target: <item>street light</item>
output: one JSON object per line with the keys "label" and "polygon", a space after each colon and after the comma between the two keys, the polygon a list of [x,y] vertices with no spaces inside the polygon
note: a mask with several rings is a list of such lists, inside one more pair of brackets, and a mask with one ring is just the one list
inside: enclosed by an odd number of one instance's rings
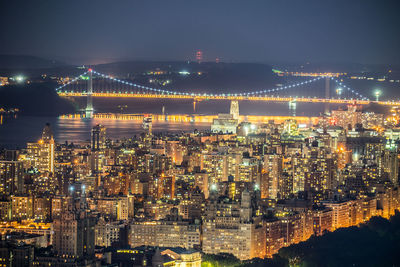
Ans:
{"label": "street light", "polygon": [[14,79],[17,83],[21,83],[25,81],[25,77],[21,75],[17,75],[19,76],[14,77]]}
{"label": "street light", "polygon": [[213,191],[217,191],[217,185],[216,184],[212,184],[211,187],[212,192]]}
{"label": "street light", "polygon": [[375,90],[374,94],[376,98],[376,101],[379,101],[379,97],[382,95],[382,91],[380,89],[376,89],[378,90]]}

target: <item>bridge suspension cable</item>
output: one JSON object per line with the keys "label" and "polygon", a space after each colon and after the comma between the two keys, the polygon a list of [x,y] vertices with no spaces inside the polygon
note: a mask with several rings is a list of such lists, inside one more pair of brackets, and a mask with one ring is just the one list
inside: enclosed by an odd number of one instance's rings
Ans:
{"label": "bridge suspension cable", "polygon": [[[125,81],[90,69],[75,78],[60,86],[56,88],[57,92],[69,85],[81,79],[90,71],[94,74],[98,76],[120,84],[126,87],[133,87],[157,94],[176,95],[184,96],[203,97],[234,97],[238,96],[242,97],[261,96],[270,93],[280,92],[313,83],[322,79],[327,78],[326,76],[321,76],[305,81],[277,87],[269,89],[263,89],[255,91],[238,93],[221,93],[217,94],[201,93],[180,92],[178,91],[168,90],[150,87],[131,82]],[[347,86],[340,81],[332,77],[329,77],[336,83],[347,90],[348,92],[353,94],[357,97],[359,97],[363,100],[369,100],[369,99],[356,91]]]}
{"label": "bridge suspension cable", "polygon": [[55,91],[58,91],[67,86],[77,81],[87,74],[90,71],[87,71],[85,72],[71,80],[64,84],[63,84],[55,89],[57,90]]}
{"label": "bridge suspension cable", "polygon": [[339,84],[339,85],[357,96],[361,97],[362,100],[368,100],[370,99],[366,97],[354,90],[344,84],[340,81],[332,77],[331,78],[334,82],[335,80],[335,83]]}

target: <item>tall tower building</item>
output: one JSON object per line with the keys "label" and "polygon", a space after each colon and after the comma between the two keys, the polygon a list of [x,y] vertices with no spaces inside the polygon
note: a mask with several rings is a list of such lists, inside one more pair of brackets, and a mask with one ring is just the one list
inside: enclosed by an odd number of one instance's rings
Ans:
{"label": "tall tower building", "polygon": [[53,133],[49,123],[47,123],[44,128],[42,134],[42,138],[36,143],[28,143],[27,146],[28,156],[32,161],[34,166],[41,172],[54,172],[55,143],[53,137]]}
{"label": "tall tower building", "polygon": [[282,155],[276,154],[268,154],[264,156],[263,169],[263,174],[261,180],[261,194],[263,198],[267,198],[276,199],[278,198],[279,188],[279,182],[282,177],[283,159]]}
{"label": "tall tower building", "polygon": [[23,162],[17,161],[4,161],[0,160],[0,195],[9,195],[22,194],[24,185],[23,176]]}
{"label": "tall tower building", "polygon": [[151,135],[152,133],[152,118],[151,114],[150,116],[146,115],[148,116],[144,116],[142,124],[143,129],[146,131],[146,134]]}
{"label": "tall tower building", "polygon": [[[332,78],[327,76],[325,79],[325,98],[328,99],[330,98],[330,79]],[[330,114],[330,107],[329,102],[326,102],[325,105],[325,114]]]}
{"label": "tall tower building", "polygon": [[69,205],[69,209],[62,213],[61,217],[54,220],[53,226],[54,228],[54,248],[56,255],[63,258],[78,259],[85,257],[86,258],[91,258],[94,254],[95,238],[95,218],[88,216],[82,208],[73,207],[73,205]]}
{"label": "tall tower building", "polygon": [[46,123],[45,127],[43,129],[42,135],[42,139],[45,143],[46,142],[53,140],[53,133],[49,123]]}
{"label": "tall tower building", "polygon": [[252,207],[252,198],[248,190],[244,190],[241,195],[241,202],[227,198],[218,198],[217,193],[211,193],[205,209],[204,218],[202,226],[203,232],[203,241],[202,248],[203,252],[216,254],[221,253],[230,253],[241,260],[245,260],[257,257],[264,258],[266,249],[265,246],[267,242],[265,233],[266,229],[262,222],[261,217],[256,214]]}
{"label": "tall tower building", "polygon": [[91,147],[92,151],[91,156],[91,169],[93,173],[95,173],[101,169],[102,165],[102,161],[104,154],[104,149],[106,146],[106,128],[99,124],[95,126],[94,126],[91,132]]}
{"label": "tall tower building", "polygon": [[55,147],[55,143],[53,137],[53,133],[49,123],[47,123],[44,128],[43,131],[42,135],[41,154],[41,168],[50,172],[54,172],[54,167]]}
{"label": "tall tower building", "polygon": [[93,116],[93,112],[94,112],[92,99],[93,89],[93,82],[92,78],[93,74],[93,70],[90,68],[88,71],[88,75],[89,77],[88,82],[87,99],[87,105],[85,110],[86,112],[86,117],[88,118],[92,118]]}
{"label": "tall tower building", "polygon": [[239,118],[239,105],[238,101],[231,101],[230,109],[230,113],[233,117],[234,119],[238,120]]}
{"label": "tall tower building", "polygon": [[91,146],[92,150],[97,151],[102,149],[105,148],[106,138],[106,128],[103,126],[99,124],[95,126],[94,126],[91,133]]}

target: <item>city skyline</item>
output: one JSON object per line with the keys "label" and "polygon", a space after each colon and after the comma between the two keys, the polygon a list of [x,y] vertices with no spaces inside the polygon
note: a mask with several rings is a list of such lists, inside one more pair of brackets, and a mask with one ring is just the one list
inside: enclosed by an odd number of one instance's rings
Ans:
{"label": "city skyline", "polygon": [[[302,124],[298,123],[296,115],[288,118],[272,117],[265,123],[252,123],[240,118],[240,109],[237,101],[232,101],[229,112],[213,119],[210,131],[194,131],[183,133],[152,133],[152,119],[143,116],[142,134],[118,140],[109,138],[105,126],[98,124],[91,128],[89,140],[72,143],[61,143],[54,139],[51,125],[45,124],[40,141],[28,143],[26,149],[0,150],[0,232],[11,234],[7,243],[9,254],[18,251],[32,263],[42,265],[53,264],[60,267],[64,261],[79,267],[84,262],[93,266],[97,263],[141,264],[137,260],[151,262],[152,266],[159,264],[190,264],[196,266],[222,261],[220,254],[232,261],[252,261],[256,258],[264,259],[265,263],[280,256],[282,266],[291,261],[280,251],[286,247],[290,250],[295,245],[312,237],[324,237],[335,230],[356,226],[360,227],[379,216],[387,219],[397,215],[400,208],[398,143],[400,136],[398,126],[400,114],[396,109],[391,116],[361,111],[357,105],[349,105],[347,110],[335,110]],[[32,239],[31,243],[12,243],[19,238]],[[20,255],[10,259],[5,253],[6,259],[14,263],[21,261]],[[144,254],[137,259],[126,257],[132,253]],[[107,251],[111,251],[111,258],[107,260]],[[43,252],[33,251],[40,246]]]}
{"label": "city skyline", "polygon": [[0,267],[195,267],[400,266],[400,74],[399,2],[394,0],[318,0],[190,1],[186,0],[150,1],[129,0],[41,1],[15,0],[0,2],[2,32],[0,42]]}

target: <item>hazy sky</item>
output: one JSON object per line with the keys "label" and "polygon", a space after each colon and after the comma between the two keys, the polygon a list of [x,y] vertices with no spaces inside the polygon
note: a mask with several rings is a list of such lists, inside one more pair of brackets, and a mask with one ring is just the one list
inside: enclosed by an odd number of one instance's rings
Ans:
{"label": "hazy sky", "polygon": [[214,60],[218,57],[225,61],[288,62],[344,62],[400,64],[400,0],[282,0],[239,1],[231,0],[156,0],[0,0],[0,54],[26,54],[66,60],[72,63],[87,61],[94,63],[124,59],[178,60],[193,59],[196,49],[202,49],[206,60]]}

